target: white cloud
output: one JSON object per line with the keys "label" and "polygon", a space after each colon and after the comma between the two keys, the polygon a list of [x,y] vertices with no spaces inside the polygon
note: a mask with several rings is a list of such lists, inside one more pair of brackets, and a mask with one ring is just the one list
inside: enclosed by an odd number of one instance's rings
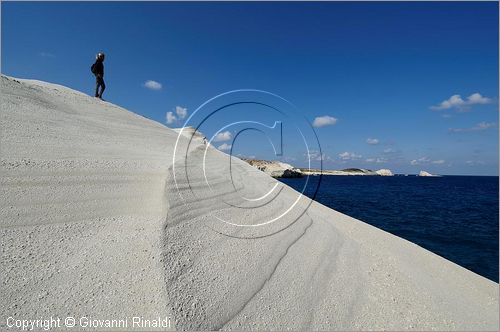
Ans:
{"label": "white cloud", "polygon": [[412,160],[410,163],[412,165],[418,165],[427,164],[431,162],[430,158],[426,157],[420,157],[422,158]]}
{"label": "white cloud", "polygon": [[383,150],[383,153],[387,154],[394,153],[397,151],[391,148],[387,148]]}
{"label": "white cloud", "polygon": [[495,123],[487,123],[483,121],[484,122],[479,123],[475,128],[478,128],[478,130],[484,130],[495,126]]}
{"label": "white cloud", "polygon": [[313,127],[321,127],[331,125],[335,125],[337,121],[337,119],[333,117],[326,115],[324,116],[316,117],[313,122]]}
{"label": "white cloud", "polygon": [[219,150],[224,151],[230,150],[232,146],[231,144],[224,143],[218,147]]}
{"label": "white cloud", "polygon": [[378,157],[376,158],[368,158],[367,157],[366,162],[375,163],[386,163],[388,160],[385,158]]}
{"label": "white cloud", "polygon": [[483,161],[477,160],[468,160],[467,162],[466,160],[466,164],[468,164],[470,166],[484,165],[485,163]]}
{"label": "white cloud", "polygon": [[306,160],[319,161],[331,161],[331,158],[324,153],[320,153],[319,151],[315,150],[310,150],[308,154],[309,155],[305,154],[306,158]]}
{"label": "white cloud", "polygon": [[254,155],[249,155],[237,154],[237,157],[244,159],[256,159],[256,156]]}
{"label": "white cloud", "polygon": [[352,152],[346,152],[348,151],[341,153],[338,155],[341,160],[356,160],[362,158],[362,156],[354,153]]}
{"label": "white cloud", "polygon": [[144,83],[144,87],[145,87],[152,90],[161,90],[162,88],[162,84],[153,80],[148,80]]}
{"label": "white cloud", "polygon": [[462,111],[467,110],[466,106],[478,104],[487,104],[492,102],[491,99],[483,96],[479,93],[475,93],[469,96],[468,96],[466,100],[462,99],[461,96],[457,94],[452,96],[446,100],[442,101],[439,105],[429,107],[433,110],[442,110],[454,108]]}
{"label": "white cloud", "polygon": [[175,110],[177,115],[179,119],[184,119],[187,115],[187,108],[184,108],[180,106],[176,106]]}
{"label": "white cloud", "polygon": [[366,143],[371,145],[375,145],[379,144],[379,140],[375,138],[368,138],[366,141]]}
{"label": "white cloud", "polygon": [[232,139],[232,135],[230,131],[224,131],[226,132],[221,132],[217,134],[213,140],[215,142],[220,142],[227,141]]}
{"label": "white cloud", "polygon": [[415,159],[410,162],[411,165],[422,165],[431,164],[440,165],[445,164],[446,161],[442,159],[438,160],[432,160],[429,158],[425,156],[418,159]]}
{"label": "white cloud", "polygon": [[449,131],[455,133],[463,132],[482,131],[486,130],[490,128],[495,127],[496,124],[492,122],[485,122],[483,121],[472,127],[468,128],[449,128]]}
{"label": "white cloud", "polygon": [[436,110],[441,110],[448,109],[454,107],[458,107],[462,106],[466,103],[465,102],[461,97],[460,95],[454,95],[449,98],[449,99],[442,101],[439,105],[435,106],[431,106],[431,109]]}
{"label": "white cloud", "polygon": [[489,98],[485,97],[478,93],[474,93],[467,98],[469,104],[487,104],[492,102],[493,101]]}
{"label": "white cloud", "polygon": [[166,123],[169,124],[173,123],[173,122],[177,121],[177,119],[175,115],[174,116],[173,112],[167,112],[166,115]]}

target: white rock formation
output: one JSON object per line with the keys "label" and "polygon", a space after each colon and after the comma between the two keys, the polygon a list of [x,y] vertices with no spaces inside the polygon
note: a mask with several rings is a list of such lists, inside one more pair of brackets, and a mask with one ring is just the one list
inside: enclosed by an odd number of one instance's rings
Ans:
{"label": "white rock formation", "polygon": [[296,168],[289,164],[278,161],[272,161],[253,159],[242,159],[251,165],[257,168],[267,174],[275,178],[289,178],[302,177],[303,174],[300,169]]}
{"label": "white rock formation", "polygon": [[0,330],[6,330],[6,317],[25,319],[74,316],[101,319],[141,316],[147,319],[170,316],[175,328],[185,330],[298,330],[497,330],[499,325],[498,285],[414,244],[314,202],[246,163],[214,149],[195,142],[186,153],[174,154],[174,148],[187,150],[187,139],[181,137],[176,145],[177,133],[171,129],[114,105],[61,86],[30,80],[16,80],[2,76],[0,106],[0,296]]}
{"label": "white rock formation", "polygon": [[173,129],[176,133],[180,133],[184,136],[189,139],[191,139],[197,143],[201,143],[208,144],[208,142],[205,136],[194,128],[190,126],[186,126],[186,127],[177,128],[173,128]]}
{"label": "white rock formation", "polygon": [[437,175],[434,175],[425,171],[421,170],[418,175],[418,176],[427,177],[433,177]]}
{"label": "white rock formation", "polygon": [[394,175],[391,170],[387,169],[379,169],[381,170],[377,170],[376,173],[381,176],[392,176]]}

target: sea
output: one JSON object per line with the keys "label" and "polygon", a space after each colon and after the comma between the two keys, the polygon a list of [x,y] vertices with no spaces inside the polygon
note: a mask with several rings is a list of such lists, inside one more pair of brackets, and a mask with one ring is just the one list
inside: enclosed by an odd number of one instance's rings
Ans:
{"label": "sea", "polygon": [[499,178],[495,176],[450,176],[434,177],[400,176],[385,177],[381,176],[309,176],[305,187],[307,177],[279,179],[284,183],[312,198],[324,205],[410,241],[447,259],[495,282],[499,282]]}

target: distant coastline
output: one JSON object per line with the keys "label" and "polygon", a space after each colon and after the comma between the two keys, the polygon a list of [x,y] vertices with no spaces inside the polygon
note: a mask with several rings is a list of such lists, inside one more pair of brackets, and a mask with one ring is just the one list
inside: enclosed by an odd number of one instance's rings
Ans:
{"label": "distant coastline", "polygon": [[298,168],[286,163],[278,161],[273,161],[257,159],[240,158],[252,166],[275,178],[298,178],[309,175],[318,176],[318,175],[339,176],[409,176],[432,177],[438,177],[442,175],[435,175],[423,170],[416,174],[400,174],[394,173],[389,169],[384,169],[374,170],[359,168],[349,168],[338,170],[311,169],[307,168]]}
{"label": "distant coastline", "polygon": [[339,170],[326,170],[316,169],[300,168],[300,169],[304,175],[326,175],[349,176],[394,176],[391,170],[387,169],[381,169],[374,171],[374,170],[358,168],[350,168]]}

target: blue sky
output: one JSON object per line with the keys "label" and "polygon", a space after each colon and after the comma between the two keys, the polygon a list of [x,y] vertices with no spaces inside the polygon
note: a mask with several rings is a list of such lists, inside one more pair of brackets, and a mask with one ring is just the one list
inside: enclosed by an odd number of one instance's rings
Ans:
{"label": "blue sky", "polygon": [[[417,173],[421,170],[443,174],[498,175],[498,2],[344,3],[241,3],[210,3],[54,2],[50,3],[2,2],[2,73],[20,78],[33,78],[60,84],[91,94],[95,83],[89,69],[98,50],[107,54],[105,65],[106,99],[147,117],[166,124],[168,111],[171,128],[181,126],[190,114],[205,101],[223,92],[244,88],[260,89],[277,94],[292,102],[315,127],[324,155],[324,168],[333,169],[361,167],[373,169],[388,168],[399,173]],[[249,133],[235,144],[234,151],[247,156],[275,158],[264,136]],[[289,147],[282,158],[298,166],[305,165],[304,152]],[[222,117],[205,129],[208,137],[225,125],[230,117]],[[228,147],[235,133],[230,130],[219,137],[216,146]],[[265,113],[248,108],[240,112],[255,115]]]}

